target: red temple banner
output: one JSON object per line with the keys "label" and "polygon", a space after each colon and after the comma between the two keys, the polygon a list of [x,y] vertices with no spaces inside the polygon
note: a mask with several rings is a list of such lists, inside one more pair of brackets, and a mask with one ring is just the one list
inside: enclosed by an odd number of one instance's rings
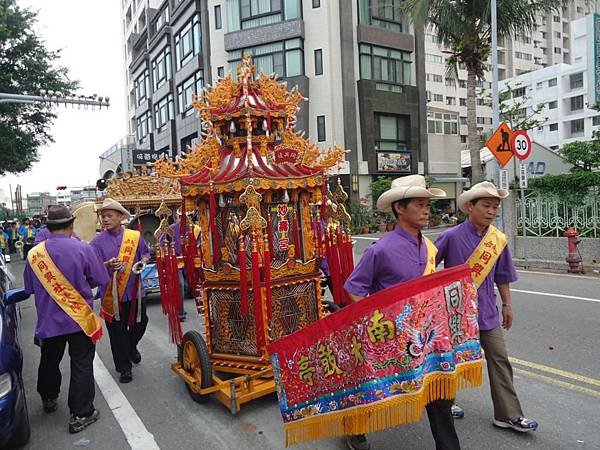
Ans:
{"label": "red temple banner", "polygon": [[425,404],[437,399],[453,399],[460,388],[480,386],[482,379],[482,357],[477,320],[476,290],[466,264],[386,289],[347,307],[269,345],[286,436],[286,446],[309,440],[352,434],[362,434],[420,420]]}

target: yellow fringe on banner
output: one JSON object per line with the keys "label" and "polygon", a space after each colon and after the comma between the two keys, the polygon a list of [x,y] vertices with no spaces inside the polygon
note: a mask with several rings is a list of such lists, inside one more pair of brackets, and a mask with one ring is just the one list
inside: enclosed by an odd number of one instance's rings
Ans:
{"label": "yellow fringe on banner", "polygon": [[458,391],[464,388],[477,387],[482,384],[483,368],[483,360],[473,362],[461,363],[453,373],[433,373],[426,375],[421,389],[415,393],[392,396],[380,401],[339,411],[308,417],[292,422],[284,424],[286,447],[306,441],[339,436],[365,434],[409,423],[417,422],[421,419],[424,407],[429,403],[435,400],[445,399],[450,400],[455,398]]}

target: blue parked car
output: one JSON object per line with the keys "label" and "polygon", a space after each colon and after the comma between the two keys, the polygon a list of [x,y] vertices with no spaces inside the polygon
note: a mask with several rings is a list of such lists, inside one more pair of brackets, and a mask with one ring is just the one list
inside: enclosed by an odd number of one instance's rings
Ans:
{"label": "blue parked car", "polygon": [[18,313],[16,303],[30,297],[21,289],[9,290],[11,283],[11,277],[2,255],[0,255],[0,302],[0,448],[24,446],[30,439],[30,426],[22,374],[23,358],[18,337]]}

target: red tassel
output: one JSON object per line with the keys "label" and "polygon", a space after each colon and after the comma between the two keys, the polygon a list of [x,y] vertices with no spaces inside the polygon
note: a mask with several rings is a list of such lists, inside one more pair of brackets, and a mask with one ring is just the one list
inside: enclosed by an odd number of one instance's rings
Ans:
{"label": "red tassel", "polygon": [[263,319],[260,270],[259,256],[257,246],[256,237],[253,237],[252,250],[252,276],[253,280],[252,284],[254,305],[255,323],[256,327],[257,345],[259,354],[265,352],[265,331]]}
{"label": "red tassel", "polygon": [[220,248],[219,237],[216,221],[216,202],[214,190],[211,188],[209,199],[210,225],[211,233],[213,256],[212,262],[213,264],[213,268],[216,268],[217,262],[219,259],[219,246]]}
{"label": "red tassel", "polygon": [[163,246],[159,244],[157,249],[156,258],[156,264],[159,281],[159,285],[161,297],[162,310],[164,315],[168,314],[167,313],[167,300],[168,296],[167,289],[167,279],[165,275],[164,264]]}
{"label": "red tassel", "polygon": [[295,257],[297,259],[302,259],[301,256],[301,250],[300,243],[299,230],[297,214],[296,208],[294,206],[293,215],[293,221],[294,235]]}
{"label": "red tassel", "polygon": [[182,339],[182,333],[181,324],[178,316],[182,303],[182,296],[177,263],[177,256],[174,248],[168,249],[168,274],[170,282],[170,292],[168,310],[169,325],[172,342],[180,344]]}
{"label": "red tassel", "polygon": [[247,273],[247,257],[244,244],[244,238],[242,233],[239,238],[238,251],[238,263],[240,270],[240,290],[241,314],[246,315],[248,314],[248,296]]}
{"label": "red tassel", "polygon": [[264,260],[264,270],[265,292],[265,302],[267,310],[267,317],[269,323],[272,316],[271,293],[271,254],[268,248],[268,238],[265,234],[264,245],[265,243]]}
{"label": "red tassel", "polygon": [[273,247],[272,230],[273,230],[271,213],[270,206],[268,206],[267,211],[268,211],[267,218],[268,243],[269,250],[271,254],[274,254]]}

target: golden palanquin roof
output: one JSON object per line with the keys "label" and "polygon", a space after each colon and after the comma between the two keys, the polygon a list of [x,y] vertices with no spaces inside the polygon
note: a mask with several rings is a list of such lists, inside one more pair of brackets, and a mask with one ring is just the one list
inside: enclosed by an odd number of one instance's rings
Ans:
{"label": "golden palanquin roof", "polygon": [[107,182],[106,196],[114,199],[126,207],[146,207],[157,206],[162,202],[173,205],[181,203],[182,199],[179,183],[176,179],[160,176],[147,175],[131,173],[126,173],[123,177],[110,179]]}
{"label": "golden palanquin roof", "polygon": [[322,186],[326,170],[342,163],[346,150],[338,146],[326,150],[320,149],[294,130],[300,103],[305,100],[296,87],[290,90],[274,76],[259,75],[255,78],[255,70],[250,57],[245,56],[238,70],[238,82],[233,81],[230,75],[220,80],[212,87],[207,88],[202,96],[195,96],[193,104],[202,120],[201,143],[175,163],[165,157],[153,164],[160,175],[180,179],[183,196],[192,196],[206,193],[212,189],[217,193],[243,191],[250,183],[257,189],[270,190]]}

